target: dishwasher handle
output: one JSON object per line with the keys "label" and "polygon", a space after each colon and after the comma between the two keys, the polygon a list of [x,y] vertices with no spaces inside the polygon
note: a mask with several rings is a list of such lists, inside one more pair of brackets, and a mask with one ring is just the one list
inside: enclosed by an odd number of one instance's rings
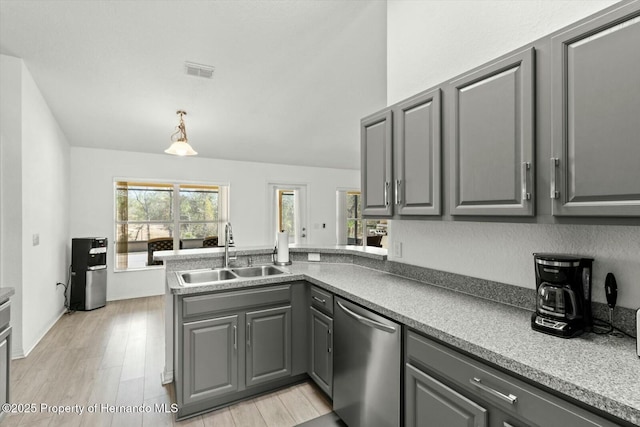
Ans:
{"label": "dishwasher handle", "polygon": [[350,310],[338,301],[337,300],[337,305],[347,314],[362,323],[368,326],[376,328],[389,333],[396,333],[396,328],[392,326],[386,325],[384,324],[360,315]]}

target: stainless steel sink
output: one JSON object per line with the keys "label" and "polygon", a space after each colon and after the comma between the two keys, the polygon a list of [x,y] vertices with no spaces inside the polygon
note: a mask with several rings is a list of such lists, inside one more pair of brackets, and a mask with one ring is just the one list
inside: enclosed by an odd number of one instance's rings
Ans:
{"label": "stainless steel sink", "polygon": [[276,267],[269,265],[263,266],[257,266],[234,268],[231,271],[240,277],[260,277],[276,275],[282,274],[286,274],[287,272]]}
{"label": "stainless steel sink", "polygon": [[283,274],[289,274],[288,271],[269,265],[258,266],[231,268],[221,268],[186,271],[182,271],[177,273],[178,280],[181,286],[191,286],[204,285],[224,281],[236,280],[242,278],[251,278],[264,277]]}
{"label": "stainless steel sink", "polygon": [[238,276],[228,269],[213,269],[209,270],[198,270],[178,273],[178,278],[183,286],[193,285],[220,281],[237,279]]}

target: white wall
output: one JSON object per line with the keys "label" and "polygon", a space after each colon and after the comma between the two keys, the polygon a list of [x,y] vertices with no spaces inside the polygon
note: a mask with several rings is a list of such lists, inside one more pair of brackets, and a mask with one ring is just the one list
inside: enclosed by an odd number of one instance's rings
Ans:
{"label": "white wall", "polygon": [[[359,171],[338,169],[316,168],[220,160],[197,157],[191,158],[180,158],[162,154],[150,154],[72,147],[71,152],[71,233],[72,237],[89,236],[107,236],[112,249],[114,238],[114,178],[128,178],[224,183],[230,183],[230,219],[233,225],[235,243],[239,246],[271,246],[274,240],[267,237],[268,222],[267,187],[269,182],[307,184],[308,190],[308,244],[334,245],[336,236],[336,189],[347,187],[359,188]],[[120,272],[113,272],[113,251],[109,250],[108,259],[109,268],[107,299],[112,300],[164,294],[164,273],[163,269]],[[158,152],[166,148],[159,141]],[[322,223],[328,226],[324,229],[320,228]]]}
{"label": "white wall", "polygon": [[12,298],[11,323],[13,328],[12,349],[14,355],[22,353],[22,249],[22,165],[21,158],[22,154],[21,95],[22,61],[17,58],[4,55],[0,55],[0,128],[2,132],[1,161],[2,187],[0,192],[2,213],[1,219],[2,237],[0,244],[2,248],[0,262],[2,266],[0,270],[0,286],[15,288],[15,294]]}
{"label": "white wall", "polygon": [[[388,1],[388,81],[387,96],[389,105],[438,84],[615,3],[610,1],[412,1]],[[403,255],[398,261],[535,289],[532,252],[550,252],[573,253],[594,257],[594,300],[604,302],[603,282],[607,271],[616,274],[619,288],[618,305],[630,308],[640,307],[640,226],[610,226],[482,223],[426,221],[390,221],[390,238],[403,243]]]}
{"label": "white wall", "polygon": [[509,52],[615,3],[615,0],[520,0],[516,1],[508,0],[430,0],[426,1],[394,0],[387,2],[387,103],[391,104],[436,85],[495,58]]}
{"label": "white wall", "polygon": [[[56,286],[57,282],[66,282],[70,263],[69,206],[70,151],[68,143],[27,68],[23,64],[22,95],[22,208],[23,298],[23,337],[25,350],[29,351],[49,329],[64,309],[63,286]],[[32,239],[34,234],[39,234],[39,244],[34,247]]]}
{"label": "white wall", "polygon": [[[28,353],[55,322],[64,310],[63,287],[56,287],[56,282],[66,282],[69,262],[69,145],[32,77],[22,60],[3,55],[0,59],[2,67],[1,81],[2,97],[0,114],[2,129],[2,285],[16,288],[16,293],[12,300],[12,325],[14,329],[13,354],[17,358]],[[39,234],[40,243],[36,247],[32,243],[32,234]]]}

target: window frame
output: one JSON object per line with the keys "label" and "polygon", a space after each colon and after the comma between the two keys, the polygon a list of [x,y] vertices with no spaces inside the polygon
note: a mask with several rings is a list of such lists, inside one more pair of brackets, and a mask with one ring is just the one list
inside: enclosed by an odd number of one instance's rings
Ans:
{"label": "window frame", "polygon": [[[113,221],[113,271],[117,273],[165,268],[163,265],[146,265],[139,267],[133,267],[119,268],[117,258],[119,254],[117,250],[118,242],[118,227],[124,224],[171,224],[173,228],[173,248],[179,248],[180,240],[181,224],[212,223],[218,223],[218,235],[223,224],[229,221],[229,211],[230,205],[229,200],[230,186],[229,182],[171,180],[163,179],[146,179],[113,177],[113,203],[112,207]],[[118,188],[121,183],[133,184],[142,186],[167,188],[171,185],[172,197],[172,221],[157,220],[147,221],[124,221],[118,220]],[[184,221],[180,220],[180,186],[185,187],[217,187],[218,197],[218,217],[216,221],[203,220],[191,221],[193,220]]]}

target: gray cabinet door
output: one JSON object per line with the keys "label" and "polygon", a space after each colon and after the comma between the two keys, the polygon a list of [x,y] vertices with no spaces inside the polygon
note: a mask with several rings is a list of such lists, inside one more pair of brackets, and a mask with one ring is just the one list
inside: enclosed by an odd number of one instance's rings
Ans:
{"label": "gray cabinet door", "polygon": [[396,121],[395,130],[396,134],[395,143],[397,151],[396,176],[394,192],[397,211],[400,215],[441,215],[441,133],[440,88],[419,95],[400,104],[393,110]]}
{"label": "gray cabinet door", "polygon": [[237,332],[238,316],[234,315],[207,320],[185,323],[183,327],[183,402],[187,404],[222,395],[231,392],[238,390]]}
{"label": "gray cabinet door", "polygon": [[291,375],[291,306],[287,306],[246,313],[246,337],[247,341],[246,354],[246,382],[248,386],[259,384]]}
{"label": "gray cabinet door", "polygon": [[333,340],[333,319],[312,307],[310,309],[310,325],[311,345],[309,375],[324,392],[330,397],[332,396],[333,370],[333,356],[332,352]]}
{"label": "gray cabinet door", "polygon": [[[0,334],[0,404],[8,403],[10,398],[10,375],[11,353],[11,328],[9,327]],[[2,419],[4,414],[0,413],[0,420]]]}
{"label": "gray cabinet door", "polygon": [[552,113],[553,132],[552,137],[551,182],[552,214],[557,215],[627,216],[640,216],[640,5],[636,3],[624,5],[599,18],[575,27],[552,38],[553,52]]}
{"label": "gray cabinet door", "polygon": [[392,191],[391,185],[393,177],[392,166],[392,110],[385,110],[361,120],[361,183],[363,216],[374,217],[390,217],[393,213],[393,204],[391,203]]}
{"label": "gray cabinet door", "polygon": [[533,184],[534,180],[534,48],[527,48],[503,59],[495,61],[482,68],[451,82],[453,100],[450,104],[451,142],[451,214],[456,215],[501,215],[534,216]]}
{"label": "gray cabinet door", "polygon": [[405,367],[405,426],[410,427],[439,427],[443,426],[454,427],[486,427],[488,415],[487,410],[435,379],[407,363]]}

